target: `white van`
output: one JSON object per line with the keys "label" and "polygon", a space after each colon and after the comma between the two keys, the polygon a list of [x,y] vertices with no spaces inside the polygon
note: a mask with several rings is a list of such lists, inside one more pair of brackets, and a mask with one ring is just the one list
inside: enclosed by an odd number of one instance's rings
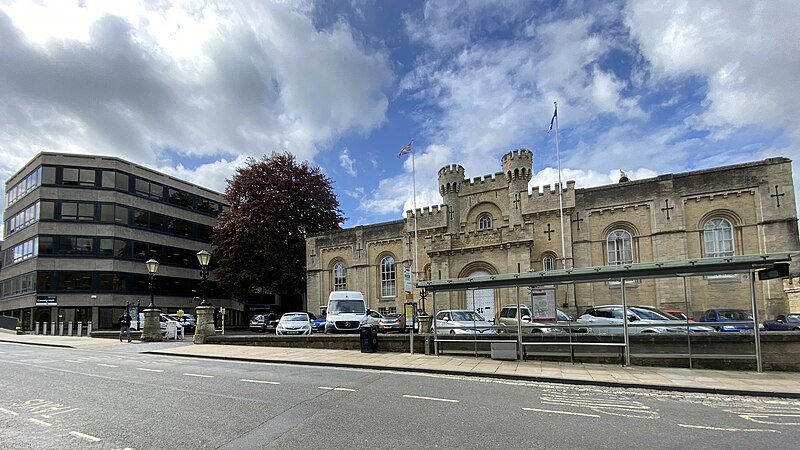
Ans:
{"label": "white van", "polygon": [[379,319],[375,318],[371,315],[372,311],[368,310],[362,293],[357,291],[335,291],[330,293],[327,308],[326,322],[324,332],[327,333],[358,333],[361,325],[368,324],[376,324]]}

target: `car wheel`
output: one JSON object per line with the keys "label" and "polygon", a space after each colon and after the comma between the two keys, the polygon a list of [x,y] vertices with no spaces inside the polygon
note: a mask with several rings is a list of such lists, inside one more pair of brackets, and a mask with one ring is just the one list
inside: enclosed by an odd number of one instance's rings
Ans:
{"label": "car wheel", "polygon": [[794,327],[796,328],[792,328],[792,331],[800,331],[800,327]]}
{"label": "car wheel", "polygon": [[537,328],[533,328],[531,331],[532,334],[540,334],[544,332],[541,329]]}
{"label": "car wheel", "polygon": [[456,334],[455,330],[450,330],[449,334],[454,335]]}

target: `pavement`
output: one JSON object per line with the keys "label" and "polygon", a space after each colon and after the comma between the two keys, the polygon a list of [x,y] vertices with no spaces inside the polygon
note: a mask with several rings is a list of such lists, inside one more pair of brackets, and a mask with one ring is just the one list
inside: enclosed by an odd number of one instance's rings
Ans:
{"label": "pavement", "polygon": [[0,342],[84,349],[93,349],[123,345],[140,345],[142,353],[187,357],[242,361],[387,370],[402,372],[418,372],[464,376],[497,378],[555,383],[649,389],[671,391],[787,398],[800,398],[800,376],[795,372],[758,372],[636,366],[622,367],[618,365],[575,363],[531,360],[525,361],[502,361],[481,357],[380,352],[367,353],[351,350],[222,345],[209,344],[195,345],[189,340],[167,341],[159,343],[121,343],[116,339],[105,339],[81,337],[22,335],[0,329]]}

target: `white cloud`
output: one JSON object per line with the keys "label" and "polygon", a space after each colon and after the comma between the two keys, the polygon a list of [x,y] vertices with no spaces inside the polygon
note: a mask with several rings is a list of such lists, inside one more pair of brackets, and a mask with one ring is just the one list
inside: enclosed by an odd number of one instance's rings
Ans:
{"label": "white cloud", "polygon": [[[230,4],[188,1],[179,3],[42,1],[38,2],[12,2],[0,12],[0,60],[5,61],[0,76],[0,149],[2,170],[12,170],[41,150],[109,154],[152,166],[164,158],[164,148],[177,155],[259,156],[276,151],[291,151],[301,160],[313,160],[318,148],[347,132],[365,133],[384,123],[389,100],[384,93],[393,79],[384,51],[364,48],[359,35],[342,21],[326,29],[315,29],[306,5],[265,2],[237,2]],[[189,179],[194,168],[184,168]]]}
{"label": "white cloud", "polygon": [[690,75],[700,76],[707,84],[705,112],[702,117],[704,127],[737,127],[754,124],[770,127],[785,127],[795,140],[800,139],[800,90],[796,89],[797,75],[800,70],[800,7],[795,0],[754,1],[733,3],[723,0],[699,2],[660,1],[632,1],[627,8],[626,21],[656,77],[680,77]]}
{"label": "white cloud", "polygon": [[345,171],[345,172],[354,177],[357,176],[357,171],[355,168],[355,161],[351,158],[347,149],[345,149],[340,153],[339,158],[340,165]]}

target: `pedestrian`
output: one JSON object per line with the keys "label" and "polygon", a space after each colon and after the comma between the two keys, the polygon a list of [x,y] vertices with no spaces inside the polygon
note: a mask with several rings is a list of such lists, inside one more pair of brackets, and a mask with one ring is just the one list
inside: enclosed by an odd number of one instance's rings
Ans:
{"label": "pedestrian", "polygon": [[121,315],[119,319],[120,329],[120,335],[119,339],[121,343],[123,338],[123,333],[127,333],[127,341],[131,343],[131,333],[130,329],[132,318],[127,311]]}

